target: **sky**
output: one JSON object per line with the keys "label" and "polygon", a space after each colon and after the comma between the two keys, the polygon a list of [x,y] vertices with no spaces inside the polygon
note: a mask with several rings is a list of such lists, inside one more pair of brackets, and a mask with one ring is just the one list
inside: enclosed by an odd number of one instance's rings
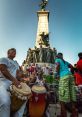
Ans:
{"label": "sky", "polygon": [[[10,48],[16,48],[17,52],[17,55],[15,59],[17,60],[20,65],[21,65],[24,59],[26,59],[28,48],[32,48],[34,47],[36,38],[38,21],[37,15],[37,11],[40,10],[39,3],[40,5],[41,0],[0,0],[0,57],[6,57],[7,55],[7,50]],[[71,63],[71,64],[75,64],[78,60],[78,53],[81,52],[82,52],[82,0],[48,0],[48,4],[46,10],[49,10],[50,13],[49,20],[50,43],[51,47],[55,47],[57,50],[57,52],[62,52],[64,55],[64,59]]]}

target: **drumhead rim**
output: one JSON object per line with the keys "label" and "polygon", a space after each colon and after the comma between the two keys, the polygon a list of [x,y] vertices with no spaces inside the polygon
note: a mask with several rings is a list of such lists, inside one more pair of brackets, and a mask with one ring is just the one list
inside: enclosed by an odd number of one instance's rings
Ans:
{"label": "drumhead rim", "polygon": [[[31,92],[31,90],[29,86],[25,83],[22,83],[21,81],[21,85],[23,88],[22,89],[20,88],[21,89],[18,88],[14,85],[12,85],[12,89],[16,94],[16,92],[20,94],[27,95],[29,95]],[[26,88],[27,88],[27,89],[26,90]]]}
{"label": "drumhead rim", "polygon": [[[33,85],[32,90],[31,88],[32,92],[33,92],[41,94],[42,93],[46,93],[46,88],[43,86],[37,85]],[[38,89],[35,89],[39,87],[43,87],[45,89],[41,90],[36,90]]]}

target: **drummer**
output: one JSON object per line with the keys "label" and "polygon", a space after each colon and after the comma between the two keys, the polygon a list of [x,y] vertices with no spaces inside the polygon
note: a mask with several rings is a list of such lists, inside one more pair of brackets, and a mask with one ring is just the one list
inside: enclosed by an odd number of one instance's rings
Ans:
{"label": "drummer", "polygon": [[[10,95],[9,91],[8,91],[11,84],[13,83],[15,86],[21,88],[19,87],[20,85],[20,80],[19,82],[16,78],[16,72],[19,68],[20,70],[20,67],[18,63],[14,59],[16,55],[16,49],[14,48],[12,48],[8,50],[7,53],[7,57],[1,58],[0,59],[0,117],[10,117],[10,103],[11,105]],[[23,115],[24,110],[26,105],[26,102],[25,102],[22,107],[21,107],[19,111],[17,111],[14,115],[14,117],[22,117]]]}

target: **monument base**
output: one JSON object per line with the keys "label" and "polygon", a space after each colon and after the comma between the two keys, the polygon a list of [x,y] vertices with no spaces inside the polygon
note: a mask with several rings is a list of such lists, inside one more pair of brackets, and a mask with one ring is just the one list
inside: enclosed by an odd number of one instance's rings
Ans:
{"label": "monument base", "polygon": [[[45,67],[44,66],[54,69],[55,69],[55,65],[51,63],[34,63],[41,67]],[[32,62],[31,64],[33,64]]]}

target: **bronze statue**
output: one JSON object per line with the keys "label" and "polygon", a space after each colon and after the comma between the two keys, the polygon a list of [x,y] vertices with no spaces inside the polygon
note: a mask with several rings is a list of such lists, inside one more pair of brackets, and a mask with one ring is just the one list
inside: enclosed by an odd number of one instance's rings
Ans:
{"label": "bronze statue", "polygon": [[43,45],[49,46],[49,34],[45,34],[43,31],[40,35],[43,42]]}
{"label": "bronze statue", "polygon": [[43,62],[43,50],[42,45],[40,45],[39,52],[39,62]]}
{"label": "bronze statue", "polygon": [[52,51],[51,57],[52,56],[51,58],[53,59],[51,59],[53,64],[54,64],[57,53],[57,52],[56,48],[53,48]]}
{"label": "bronze statue", "polygon": [[37,47],[35,45],[33,53],[33,61],[34,63],[39,61],[39,56],[38,58],[39,51]]}
{"label": "bronze statue", "polygon": [[47,62],[50,63],[51,63],[51,48],[49,46],[47,49]]}
{"label": "bronze statue", "polygon": [[30,47],[27,53],[27,59],[29,63],[32,63],[33,61],[33,52]]}
{"label": "bronze statue", "polygon": [[48,2],[48,0],[42,0],[42,1],[39,6],[41,7],[41,10],[45,11],[45,8]]}

